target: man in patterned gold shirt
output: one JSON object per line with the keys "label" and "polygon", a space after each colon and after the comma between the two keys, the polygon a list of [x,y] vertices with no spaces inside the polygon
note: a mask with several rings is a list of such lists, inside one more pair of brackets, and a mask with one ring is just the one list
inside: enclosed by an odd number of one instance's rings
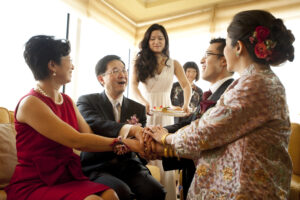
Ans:
{"label": "man in patterned gold shirt", "polygon": [[[218,100],[223,93],[226,89],[233,81],[232,77],[233,73],[227,71],[227,64],[223,52],[226,42],[224,38],[220,38],[210,40],[210,44],[201,60],[202,68],[202,79],[203,79],[211,83],[210,89],[211,95],[202,101],[195,112],[190,117],[185,120],[175,124],[165,127],[169,133],[174,133],[179,129],[189,124],[193,121],[202,116],[203,113],[209,108],[215,105]],[[175,158],[163,158],[163,166],[165,171],[177,169],[182,170],[182,181],[183,193],[184,199],[186,199],[187,193],[194,175],[195,171],[195,166],[193,160],[187,159],[182,159],[179,161]]]}

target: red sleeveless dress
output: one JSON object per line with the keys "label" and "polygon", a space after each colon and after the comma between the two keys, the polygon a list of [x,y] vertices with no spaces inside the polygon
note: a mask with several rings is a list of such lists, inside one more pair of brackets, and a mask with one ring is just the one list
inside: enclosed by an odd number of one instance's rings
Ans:
{"label": "red sleeveless dress", "polygon": [[[15,126],[17,133],[16,139],[17,155],[19,164],[17,165],[10,183],[5,189],[7,193],[7,200],[81,200],[90,195],[109,189],[107,186],[89,181],[88,178],[83,175],[81,168],[80,157],[73,153],[72,149],[49,139],[39,133],[27,124],[21,123],[15,119]],[[32,89],[25,97],[29,95],[36,96],[51,108],[52,111],[61,119],[78,131],[78,123],[71,99],[67,95],[62,94],[64,100],[62,104],[58,105],[53,102],[52,99],[42,95]],[[17,113],[18,107],[17,105],[16,111]]]}

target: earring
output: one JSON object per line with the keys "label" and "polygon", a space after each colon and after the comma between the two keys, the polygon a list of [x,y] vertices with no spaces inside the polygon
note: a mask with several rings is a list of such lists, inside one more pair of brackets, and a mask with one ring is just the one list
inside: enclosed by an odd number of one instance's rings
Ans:
{"label": "earring", "polygon": [[240,55],[240,53],[236,52],[236,57],[239,57]]}
{"label": "earring", "polygon": [[52,72],[54,73],[51,75],[56,76],[56,72]]}

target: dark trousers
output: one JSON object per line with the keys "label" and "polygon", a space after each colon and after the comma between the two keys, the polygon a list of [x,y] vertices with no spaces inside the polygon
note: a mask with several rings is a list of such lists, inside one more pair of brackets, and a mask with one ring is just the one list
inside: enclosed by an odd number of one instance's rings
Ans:
{"label": "dark trousers", "polygon": [[166,193],[163,187],[149,172],[147,168],[144,167],[136,172],[130,171],[127,173],[121,170],[114,172],[103,172],[92,172],[89,177],[91,181],[99,183],[106,185],[115,190],[120,199],[121,200],[130,200],[134,199],[141,200],[164,200]]}
{"label": "dark trousers", "polygon": [[194,163],[191,159],[190,161],[191,162],[187,164],[182,170],[182,182],[183,190],[184,200],[187,198],[188,191],[190,187],[192,181],[196,170],[195,167]]}

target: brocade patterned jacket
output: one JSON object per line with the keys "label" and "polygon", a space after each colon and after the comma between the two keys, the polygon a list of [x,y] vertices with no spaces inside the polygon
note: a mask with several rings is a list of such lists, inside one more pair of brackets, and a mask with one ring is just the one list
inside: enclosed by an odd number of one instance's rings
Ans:
{"label": "brocade patterned jacket", "polygon": [[249,66],[238,79],[231,84],[214,107],[205,112],[201,119],[196,120],[189,125],[177,131],[172,140],[172,145],[179,156],[184,156],[193,159],[196,167],[196,171],[193,181],[189,190],[188,199],[193,200],[215,200],[219,199],[230,200],[236,199],[245,200],[266,200],[287,199],[292,173],[292,164],[287,150],[290,133],[290,123],[284,88],[280,81],[270,68],[256,70],[253,66]]}

